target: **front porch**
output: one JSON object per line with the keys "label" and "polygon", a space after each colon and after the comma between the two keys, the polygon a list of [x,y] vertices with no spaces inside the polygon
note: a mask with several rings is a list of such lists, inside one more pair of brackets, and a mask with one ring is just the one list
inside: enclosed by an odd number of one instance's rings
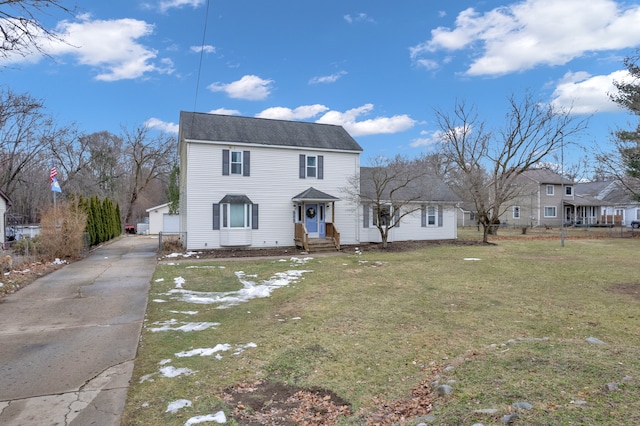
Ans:
{"label": "front porch", "polygon": [[315,252],[340,251],[340,233],[334,225],[333,223],[326,223],[326,235],[322,238],[310,238],[305,226],[303,223],[296,223],[295,225],[294,240],[296,247],[301,248],[309,253]]}

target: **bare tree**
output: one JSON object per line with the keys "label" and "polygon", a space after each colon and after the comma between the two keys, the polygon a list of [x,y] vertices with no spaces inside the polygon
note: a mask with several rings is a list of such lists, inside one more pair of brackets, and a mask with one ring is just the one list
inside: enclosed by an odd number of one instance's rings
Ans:
{"label": "bare tree", "polygon": [[134,217],[134,209],[142,194],[149,189],[154,181],[161,180],[168,186],[168,177],[172,166],[176,163],[177,147],[176,138],[162,133],[155,135],[151,134],[149,127],[143,126],[131,130],[124,128],[122,138],[124,146],[124,158],[128,181],[127,198],[122,209],[125,223],[129,223]]}
{"label": "bare tree", "polygon": [[521,187],[516,180],[522,173],[544,160],[548,155],[561,148],[565,138],[578,134],[586,128],[586,120],[576,120],[568,111],[556,109],[552,106],[542,104],[534,99],[529,92],[520,100],[513,95],[508,98],[508,109],[503,126],[493,131],[488,130],[484,121],[479,118],[476,108],[467,106],[464,102],[457,102],[452,113],[435,110],[436,119],[441,131],[441,141],[442,153],[448,161],[456,166],[457,171],[451,174],[450,183],[464,199],[472,201],[475,205],[479,222],[483,227],[483,242],[487,244],[489,233],[496,233],[500,215],[508,208],[507,202],[520,196]]}
{"label": "bare tree", "polygon": [[372,209],[373,223],[380,233],[383,248],[387,247],[388,243],[389,231],[400,224],[402,218],[421,210],[423,203],[433,188],[431,180],[434,176],[434,171],[426,167],[424,159],[410,160],[398,155],[391,159],[379,157],[371,160],[370,167],[361,167],[359,176],[355,176],[350,179],[348,187],[341,190],[350,198],[367,210]]}
{"label": "bare tree", "polygon": [[36,51],[46,54],[42,44],[48,41],[64,41],[60,35],[52,30],[46,28],[42,22],[45,17],[55,10],[71,15],[74,9],[64,5],[64,0],[0,0],[0,56],[5,58],[14,54],[26,56]]}

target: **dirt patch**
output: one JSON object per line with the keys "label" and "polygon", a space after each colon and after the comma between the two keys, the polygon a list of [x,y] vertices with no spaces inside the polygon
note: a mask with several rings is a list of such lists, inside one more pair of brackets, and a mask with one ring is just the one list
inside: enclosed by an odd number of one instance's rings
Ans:
{"label": "dirt patch", "polygon": [[303,425],[335,425],[339,417],[351,415],[349,404],[330,391],[316,388],[304,389],[276,382],[262,381],[252,383],[241,383],[231,388],[227,388],[221,396],[232,410],[231,416],[240,424],[249,426],[274,425],[290,426]]}
{"label": "dirt patch", "polygon": [[0,276],[0,282],[3,284],[0,287],[0,298],[7,294],[12,294],[31,283],[37,279],[65,266],[62,264],[58,264],[38,262],[31,262],[29,263],[22,263],[16,267],[14,263],[14,269],[8,274]]}
{"label": "dirt patch", "polygon": [[610,287],[609,286],[609,290],[615,293],[629,296],[635,300],[640,302],[640,283],[636,283],[634,284],[620,284]]}

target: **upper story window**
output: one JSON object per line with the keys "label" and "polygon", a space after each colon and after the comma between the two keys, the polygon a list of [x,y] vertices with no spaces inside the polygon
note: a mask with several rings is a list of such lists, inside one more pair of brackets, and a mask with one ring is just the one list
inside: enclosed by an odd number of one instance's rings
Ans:
{"label": "upper story window", "polygon": [[243,156],[241,151],[231,151],[231,174],[237,174],[241,175],[242,173],[242,169],[243,161],[242,163]]}
{"label": "upper story window", "polygon": [[233,175],[250,176],[250,151],[246,151],[223,149],[222,156],[222,175]]}
{"label": "upper story window", "polygon": [[299,161],[299,178],[303,179],[310,178],[323,179],[324,169],[324,155],[318,155],[316,156],[300,154]]}
{"label": "upper story window", "polygon": [[546,195],[551,196],[555,195],[554,194],[554,185],[547,185],[546,188]]}
{"label": "upper story window", "polygon": [[571,186],[565,186],[565,195],[568,196],[573,196],[573,187]]}

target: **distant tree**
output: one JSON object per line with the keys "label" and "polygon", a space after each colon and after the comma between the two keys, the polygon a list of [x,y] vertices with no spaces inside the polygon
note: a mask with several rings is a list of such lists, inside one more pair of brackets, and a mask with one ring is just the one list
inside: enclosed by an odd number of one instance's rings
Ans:
{"label": "distant tree", "polygon": [[448,181],[461,197],[474,202],[479,222],[483,228],[483,242],[487,244],[489,233],[496,233],[500,215],[508,208],[508,202],[520,196],[521,187],[516,180],[521,174],[544,160],[548,155],[561,148],[565,138],[575,135],[584,130],[586,126],[586,120],[576,120],[569,111],[559,110],[550,105],[541,104],[527,92],[521,100],[512,95],[508,99],[508,111],[503,125],[494,131],[488,130],[484,121],[479,118],[476,108],[467,106],[464,102],[456,102],[452,113],[436,110],[435,115],[440,130],[441,144],[441,153],[449,164],[456,165],[449,174]]}
{"label": "distant tree", "polygon": [[145,125],[132,129],[123,128],[122,138],[124,146],[124,164],[128,181],[126,194],[127,198],[124,202],[124,223],[130,223],[134,214],[134,208],[142,193],[149,188],[155,180],[162,179],[166,181],[172,167],[175,163],[176,147],[176,138],[162,133],[152,135],[149,127]]}
{"label": "distant tree", "polygon": [[[634,124],[630,124],[631,128],[627,129],[619,129],[613,132],[612,137],[614,148],[613,152],[599,150],[596,154],[599,174],[611,177],[618,181],[636,200],[640,200],[640,120]],[[640,49],[635,54],[624,59],[624,64],[628,71],[631,78],[620,81],[614,81],[614,85],[617,89],[616,93],[610,95],[612,101],[623,107],[629,112],[636,116],[640,116]]]}
{"label": "distant tree", "polygon": [[388,244],[389,231],[400,225],[402,218],[421,210],[422,205],[416,201],[425,200],[432,188],[424,182],[428,176],[433,175],[433,170],[424,167],[424,163],[420,160],[411,160],[398,155],[392,159],[379,157],[370,161],[370,167],[361,167],[360,175],[350,178],[348,187],[341,189],[347,196],[366,209],[365,217],[370,211],[373,219],[373,224],[379,231],[383,248],[387,248]]}
{"label": "distant tree", "polygon": [[174,215],[179,214],[179,200],[180,196],[179,187],[179,165],[174,165],[169,175],[168,193],[169,205],[169,214]]}
{"label": "distant tree", "polygon": [[0,0],[0,57],[8,57],[14,54],[22,56],[27,56],[35,51],[45,54],[44,44],[51,41],[64,41],[61,35],[53,30],[47,29],[41,21],[55,9],[69,15],[73,14],[74,9],[64,5],[65,1],[61,0]]}

